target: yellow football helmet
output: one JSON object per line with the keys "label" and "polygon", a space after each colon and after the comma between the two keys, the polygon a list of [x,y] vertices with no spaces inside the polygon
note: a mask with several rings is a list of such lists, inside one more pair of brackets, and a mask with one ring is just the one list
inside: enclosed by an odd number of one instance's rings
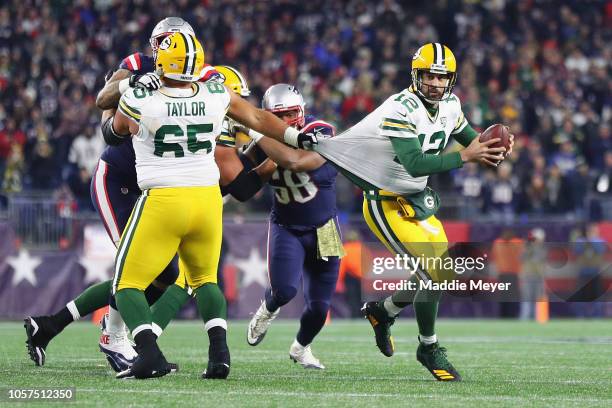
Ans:
{"label": "yellow football helmet", "polygon": [[231,66],[220,65],[214,67],[219,73],[221,77],[222,82],[229,88],[237,94],[243,97],[249,96],[251,92],[245,79],[240,72]]}
{"label": "yellow football helmet", "polygon": [[155,64],[156,68],[156,73],[162,77],[173,79],[179,81],[193,82],[199,80],[204,64],[205,56],[203,48],[199,41],[194,36],[179,32],[175,32],[165,38],[160,44],[156,54]]}
{"label": "yellow football helmet", "polygon": [[441,97],[432,100],[437,102],[443,100],[449,97],[456,82],[456,60],[454,55],[448,47],[439,43],[429,43],[420,47],[413,56],[411,73],[414,88],[417,93],[427,100],[433,99],[429,96],[426,96],[422,90],[422,72],[427,71],[436,74],[447,74],[449,79],[447,86],[443,90]]}

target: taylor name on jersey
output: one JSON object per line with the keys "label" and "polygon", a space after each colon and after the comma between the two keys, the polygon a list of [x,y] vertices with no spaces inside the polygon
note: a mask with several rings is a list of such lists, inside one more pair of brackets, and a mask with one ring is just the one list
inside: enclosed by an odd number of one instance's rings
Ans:
{"label": "taylor name on jersey", "polygon": [[216,185],[219,179],[219,171],[214,158],[215,138],[221,132],[222,120],[229,106],[230,94],[224,86],[216,82],[199,83],[195,81],[190,88],[168,88],[164,87],[157,91],[148,91],[137,88],[126,91],[119,102],[119,111],[140,125],[139,130],[133,139],[136,156],[136,168],[139,187],[144,190],[152,187],[199,186]]}

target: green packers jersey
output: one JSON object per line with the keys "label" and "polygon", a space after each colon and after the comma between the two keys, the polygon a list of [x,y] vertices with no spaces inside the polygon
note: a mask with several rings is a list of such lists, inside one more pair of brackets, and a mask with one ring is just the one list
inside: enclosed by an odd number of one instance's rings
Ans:
{"label": "green packers jersey", "polygon": [[[462,112],[459,99],[453,94],[447,99],[439,103],[437,111],[433,116],[421,101],[410,89],[406,89],[390,97],[374,111],[348,130],[333,138],[322,140],[315,146],[315,150],[343,170],[366,182],[361,187],[366,189],[372,186],[400,195],[409,195],[423,191],[427,185],[428,175],[416,176],[408,172],[399,160],[391,140],[393,138],[418,140],[423,154],[438,155],[447,145],[452,135],[459,134],[468,124]],[[461,167],[460,160],[452,166]]]}

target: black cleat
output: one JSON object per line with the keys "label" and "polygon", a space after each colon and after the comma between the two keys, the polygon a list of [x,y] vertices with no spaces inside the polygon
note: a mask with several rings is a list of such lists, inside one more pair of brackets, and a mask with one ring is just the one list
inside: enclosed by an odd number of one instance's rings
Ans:
{"label": "black cleat", "polygon": [[201,378],[204,379],[226,379],[230,372],[230,356],[229,349],[224,349],[226,350],[213,353],[209,352],[209,356],[214,356],[214,358],[209,357],[208,364],[206,370],[202,373]]}
{"label": "black cleat", "polygon": [[429,370],[436,380],[441,381],[461,381],[461,376],[459,374],[448,360],[446,354],[446,348],[440,347],[438,342],[428,345],[420,343],[417,349],[416,356],[418,361]]}
{"label": "black cleat", "polygon": [[37,366],[43,366],[46,358],[46,348],[50,342],[57,333],[55,326],[48,316],[31,317],[31,316],[24,319],[24,326],[27,338],[26,341],[26,345],[30,358],[34,361]]}
{"label": "black cleat", "polygon": [[[164,376],[172,371],[172,366],[166,360],[162,352],[158,349],[145,354],[139,354],[131,367],[115,375],[117,379],[130,379],[134,378],[139,379],[155,378]],[[175,365],[177,369],[178,371],[178,366]]]}
{"label": "black cleat", "polygon": [[389,317],[387,311],[376,302],[366,302],[361,309],[362,314],[371,324],[375,334],[376,344],[379,349],[384,356],[391,357],[394,353],[394,343],[390,328],[395,323],[395,318]]}

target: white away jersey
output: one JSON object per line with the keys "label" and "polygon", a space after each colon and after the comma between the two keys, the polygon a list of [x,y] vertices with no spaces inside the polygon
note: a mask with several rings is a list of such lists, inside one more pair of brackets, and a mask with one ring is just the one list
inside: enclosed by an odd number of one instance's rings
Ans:
{"label": "white away jersey", "polygon": [[451,134],[456,134],[465,128],[467,122],[462,112],[459,99],[453,94],[447,99],[440,102],[436,116],[432,117],[418,97],[407,88],[403,91],[390,97],[382,104],[358,123],[344,132],[333,138],[321,140],[314,148],[320,154],[337,165],[367,182],[383,190],[402,195],[417,193],[426,187],[428,176],[415,177],[408,173],[398,159],[391,143],[390,137],[407,138],[418,138],[422,147],[422,153],[439,154],[447,145]]}
{"label": "white away jersey", "polygon": [[216,185],[219,179],[219,171],[214,158],[215,140],[221,131],[222,122],[229,106],[230,94],[226,87],[216,82],[196,83],[190,88],[170,88],[164,87],[156,91],[148,91],[141,89],[130,89],[120,98],[119,111],[139,124],[139,133],[133,136],[133,144],[136,157],[136,169],[139,188],[143,190],[151,188]]}

